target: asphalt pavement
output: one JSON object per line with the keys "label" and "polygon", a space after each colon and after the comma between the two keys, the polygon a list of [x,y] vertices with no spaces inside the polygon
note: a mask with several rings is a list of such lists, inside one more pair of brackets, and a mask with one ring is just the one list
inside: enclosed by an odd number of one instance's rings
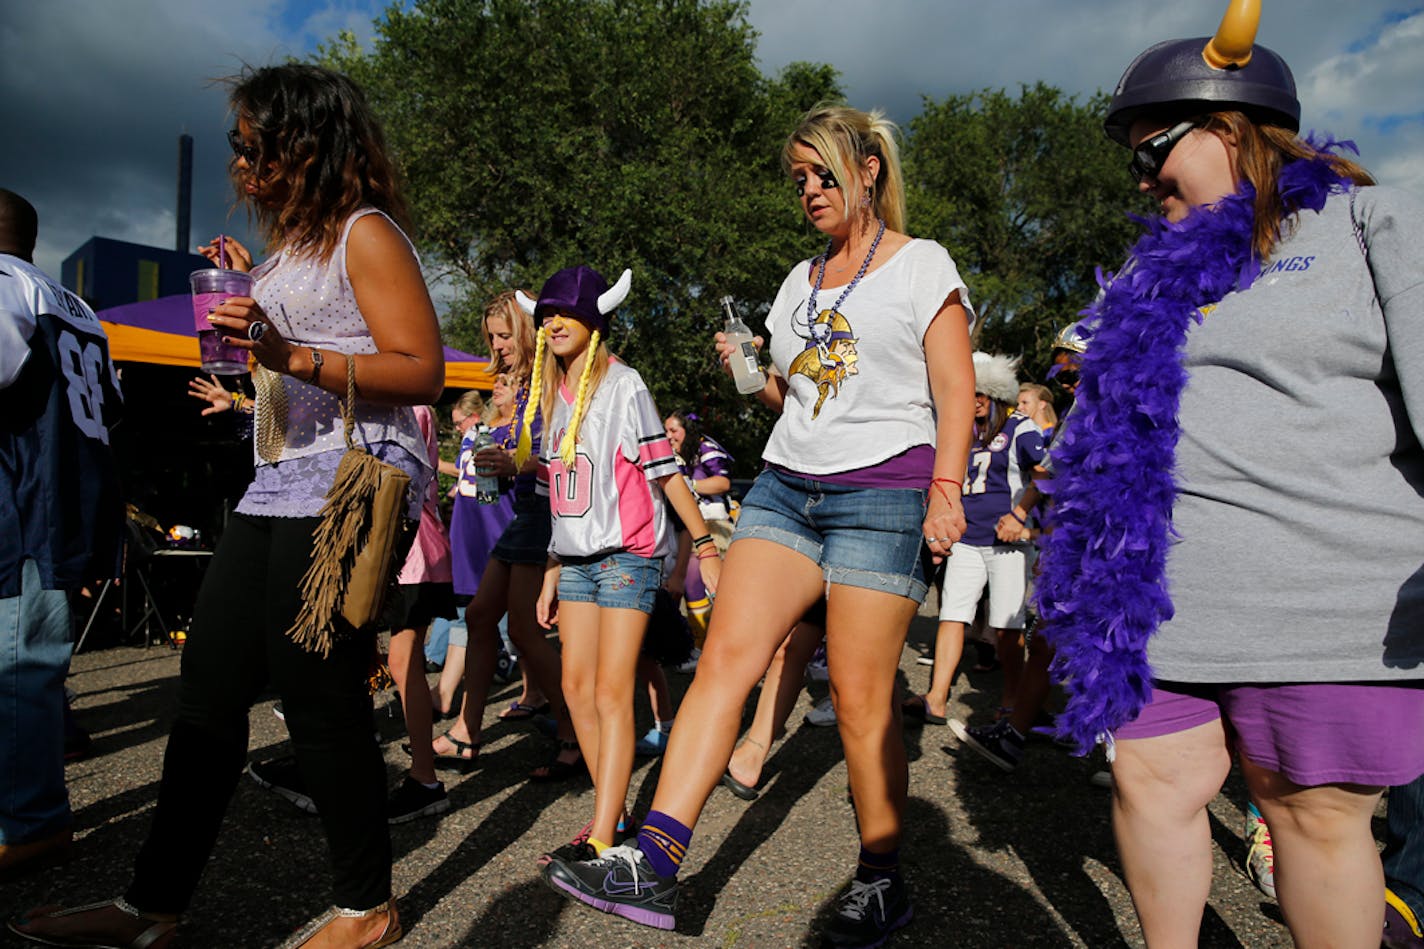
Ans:
{"label": "asphalt pavement", "polygon": [[[719,787],[699,822],[683,872],[677,932],[656,931],[570,903],[544,886],[535,857],[568,839],[591,815],[594,795],[586,778],[559,785],[531,784],[524,777],[551,755],[553,744],[528,725],[498,722],[495,714],[517,695],[517,683],[492,690],[486,710],[486,743],[478,769],[468,775],[445,773],[453,810],[442,816],[393,827],[396,889],[409,947],[798,947],[819,945],[818,930],[854,867],[858,846],[837,730],[804,725],[802,719],[827,686],[810,685],[767,766],[762,795],[749,805]],[[1109,822],[1109,793],[1088,780],[1102,760],[1074,758],[1048,740],[1032,739],[1019,770],[1007,775],[958,744],[946,726],[906,729],[912,776],[902,859],[917,918],[889,942],[892,947],[1140,946],[1142,942],[1115,852]],[[152,817],[179,669],[178,652],[159,646],[111,648],[75,656],[71,678],[79,719],[94,735],[93,753],[66,770],[77,824],[73,856],[62,866],[0,888],[0,909],[7,917],[38,903],[76,904],[119,895],[128,883],[133,858]],[[318,822],[244,777],[182,931],[184,946],[272,947],[329,904],[325,846]],[[1215,880],[1202,931],[1202,946],[1264,948],[1291,945],[1275,904],[1257,891],[1241,872],[1243,787],[1236,774],[1210,808]],[[998,673],[966,673],[959,681],[950,716],[984,722],[998,703]],[[252,709],[251,758],[260,760],[289,751],[285,727],[271,712],[271,698]],[[402,776],[404,728],[389,693],[376,699],[391,786]],[[923,692],[931,670],[916,662],[934,633],[933,619],[917,618],[900,666],[909,689]],[[638,759],[631,786],[635,813],[646,811],[661,771],[659,759]],[[679,695],[690,678],[669,675]],[[645,704],[639,710],[640,734],[650,716]],[[0,945],[19,945],[7,932]]]}

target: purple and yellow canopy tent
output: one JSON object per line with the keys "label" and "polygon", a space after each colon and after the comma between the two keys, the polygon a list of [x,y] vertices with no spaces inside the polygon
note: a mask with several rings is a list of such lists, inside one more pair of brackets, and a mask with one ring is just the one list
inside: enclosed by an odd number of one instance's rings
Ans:
{"label": "purple and yellow canopy tent", "polygon": [[[183,294],[109,308],[97,313],[109,338],[110,356],[116,362],[128,361],[199,369],[200,365],[199,349],[194,331],[190,296]],[[490,390],[495,376],[489,359],[465,353],[447,346],[444,350],[446,369],[445,388]]]}

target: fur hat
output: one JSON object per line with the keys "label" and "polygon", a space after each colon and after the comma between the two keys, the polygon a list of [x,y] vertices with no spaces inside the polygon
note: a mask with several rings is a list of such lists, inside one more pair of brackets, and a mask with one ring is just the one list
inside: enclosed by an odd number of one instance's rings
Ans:
{"label": "fur hat", "polygon": [[982,393],[999,402],[1014,406],[1017,402],[1020,383],[1017,375],[1020,359],[1011,357],[983,352],[975,352],[972,357],[975,370],[976,393]]}

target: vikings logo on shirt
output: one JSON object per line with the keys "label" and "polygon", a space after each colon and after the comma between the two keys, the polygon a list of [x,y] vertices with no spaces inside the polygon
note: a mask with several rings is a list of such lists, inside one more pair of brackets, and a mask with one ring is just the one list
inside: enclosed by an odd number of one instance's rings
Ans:
{"label": "vikings logo on shirt", "polygon": [[988,451],[993,452],[1001,451],[1009,444],[1009,439],[1007,434],[1001,432],[992,440],[988,446]]}
{"label": "vikings logo on shirt", "polygon": [[812,419],[817,418],[825,401],[838,395],[841,385],[847,377],[858,374],[857,363],[859,358],[856,338],[849,323],[843,315],[831,310],[823,310],[814,321],[809,323],[805,334],[798,332],[806,341],[804,351],[794,359],[790,367],[790,375],[804,374],[816,385],[819,395],[812,412]]}

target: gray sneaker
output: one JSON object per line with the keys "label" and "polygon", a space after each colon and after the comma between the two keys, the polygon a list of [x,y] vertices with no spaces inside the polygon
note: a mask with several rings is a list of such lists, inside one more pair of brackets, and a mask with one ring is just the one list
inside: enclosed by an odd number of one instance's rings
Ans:
{"label": "gray sneaker", "polygon": [[249,764],[246,770],[250,778],[259,785],[288,801],[300,810],[313,815],[318,813],[314,800],[306,793],[304,782],[294,756],[289,755],[264,762],[254,762]]}

